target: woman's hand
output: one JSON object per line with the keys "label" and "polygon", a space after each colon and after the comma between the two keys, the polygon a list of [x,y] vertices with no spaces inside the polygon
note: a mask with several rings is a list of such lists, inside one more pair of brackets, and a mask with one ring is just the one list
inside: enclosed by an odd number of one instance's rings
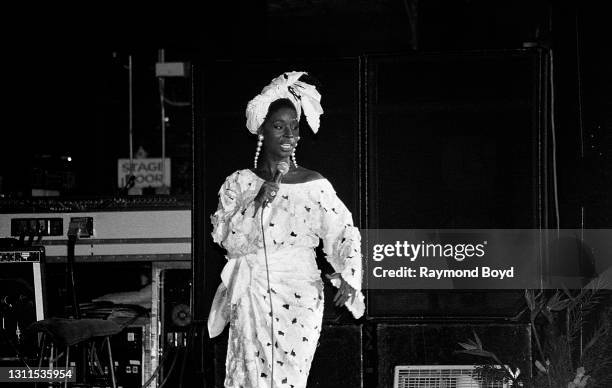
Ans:
{"label": "woman's hand", "polygon": [[264,203],[268,204],[272,202],[275,198],[278,192],[279,188],[279,184],[271,181],[265,181],[262,185],[258,193],[254,199],[255,207],[254,213],[253,214],[253,218],[257,214],[258,210],[262,207]]}
{"label": "woman's hand", "polygon": [[333,300],[336,306],[342,306],[347,302],[350,297],[353,304],[356,294],[356,290],[347,283],[338,272],[330,275],[326,274],[327,279],[331,280],[334,279],[338,279],[342,282]]}

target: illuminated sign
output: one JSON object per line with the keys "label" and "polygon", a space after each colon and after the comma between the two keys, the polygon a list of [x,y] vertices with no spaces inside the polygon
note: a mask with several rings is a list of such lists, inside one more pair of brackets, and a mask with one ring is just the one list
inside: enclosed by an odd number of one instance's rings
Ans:
{"label": "illuminated sign", "polygon": [[[171,162],[170,158],[166,158],[163,163],[161,158],[146,158],[142,159],[133,159],[133,173],[135,180],[134,188],[159,187],[165,186],[170,187],[171,179]],[[130,159],[118,159],[118,187],[125,187],[127,178],[130,174]],[[162,165],[164,173],[162,175]]]}

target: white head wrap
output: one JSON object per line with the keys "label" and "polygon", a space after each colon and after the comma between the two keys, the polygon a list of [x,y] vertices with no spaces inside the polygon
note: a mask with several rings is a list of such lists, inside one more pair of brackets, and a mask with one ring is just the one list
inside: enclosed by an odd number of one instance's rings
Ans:
{"label": "white head wrap", "polygon": [[246,114],[247,121],[246,126],[251,133],[256,134],[259,128],[263,123],[267,114],[270,104],[276,100],[286,98],[293,102],[299,119],[302,109],[309,125],[315,134],[318,130],[320,122],[319,116],[324,112],[320,104],[321,96],[314,86],[297,80],[307,72],[287,72],[272,80],[268,86],[264,87],[261,93],[247,103]]}

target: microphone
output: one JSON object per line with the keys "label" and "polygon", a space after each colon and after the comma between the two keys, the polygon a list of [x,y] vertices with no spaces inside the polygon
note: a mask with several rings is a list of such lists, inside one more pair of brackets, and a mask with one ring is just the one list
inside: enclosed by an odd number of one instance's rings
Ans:
{"label": "microphone", "polygon": [[[282,161],[277,164],[277,169],[274,175],[273,180],[274,182],[278,184],[281,182],[282,178],[289,170],[289,164],[286,162]],[[265,199],[262,204],[262,208],[263,208],[267,207],[269,200]],[[256,216],[257,212],[256,210],[253,214],[253,218]]]}
{"label": "microphone", "polygon": [[[282,161],[277,164],[277,169],[273,178],[273,181],[278,184],[281,182],[282,178],[289,170],[289,164],[286,162]],[[266,199],[263,204],[263,207],[266,207],[268,204],[268,200]]]}

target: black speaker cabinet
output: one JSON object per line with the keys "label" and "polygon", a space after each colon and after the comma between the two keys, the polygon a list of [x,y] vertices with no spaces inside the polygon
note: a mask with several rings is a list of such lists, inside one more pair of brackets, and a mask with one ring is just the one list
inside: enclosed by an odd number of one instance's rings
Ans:
{"label": "black speaker cabinet", "polygon": [[113,352],[113,360],[116,366],[116,377],[118,386],[126,388],[139,388],[144,384],[145,380],[143,377],[147,363],[150,363],[150,355],[146,354],[146,325],[131,325],[116,335],[110,338]]}
{"label": "black speaker cabinet", "polygon": [[[160,263],[153,268],[154,279],[158,279],[159,283],[158,291],[159,299],[159,315],[158,320],[161,324],[157,333],[159,340],[158,344],[160,349],[158,384],[165,380],[167,386],[178,386],[189,378],[196,378],[191,374],[195,369],[189,357],[189,351],[194,349],[194,339],[192,327],[191,290],[192,273],[191,269],[183,267],[180,263]],[[173,268],[167,268],[166,265],[177,266]],[[186,369],[187,364],[191,365]]]}
{"label": "black speaker cabinet", "polygon": [[455,352],[462,349],[458,343],[467,341],[474,338],[474,331],[479,336],[484,348],[496,354],[502,362],[515,367],[519,367],[522,373],[530,373],[531,367],[531,353],[530,330],[528,324],[482,324],[478,325],[432,324],[379,324],[376,329],[377,345],[377,353],[378,387],[393,387],[394,370],[396,366],[419,365],[474,365],[483,363],[483,359]]}
{"label": "black speaker cabinet", "polygon": [[[363,362],[362,339],[362,325],[343,325],[324,324],[309,375],[307,386],[311,388],[335,388],[339,387],[356,388],[363,387]],[[225,365],[227,350],[227,329],[222,335],[214,340],[214,366],[215,370],[214,387],[222,388],[225,376]]]}
{"label": "black speaker cabinet", "polygon": [[[367,61],[367,162],[366,186],[368,193],[368,227],[374,229],[504,229],[545,227],[545,113],[544,85],[546,77],[545,55],[537,49],[501,51],[420,54],[408,56],[372,56]],[[368,317],[513,317],[522,306],[522,291],[496,291],[442,290],[422,291],[371,290],[369,294]]]}
{"label": "black speaker cabinet", "polygon": [[187,346],[187,338],[188,328],[191,323],[191,310],[190,303],[191,281],[191,269],[165,269],[161,271],[161,277],[160,281],[161,287],[160,313],[162,325],[162,348],[167,349]]}
{"label": "black speaker cabinet", "polygon": [[37,356],[36,336],[26,330],[32,322],[46,318],[46,311],[44,285],[45,252],[43,247],[26,247],[20,248],[14,247],[0,248],[0,364],[15,362],[21,362],[19,357],[33,358]]}
{"label": "black speaker cabinet", "polygon": [[354,388],[363,387],[363,362],[362,339],[362,325],[324,325],[312,365],[307,386],[320,388],[349,387]]}

